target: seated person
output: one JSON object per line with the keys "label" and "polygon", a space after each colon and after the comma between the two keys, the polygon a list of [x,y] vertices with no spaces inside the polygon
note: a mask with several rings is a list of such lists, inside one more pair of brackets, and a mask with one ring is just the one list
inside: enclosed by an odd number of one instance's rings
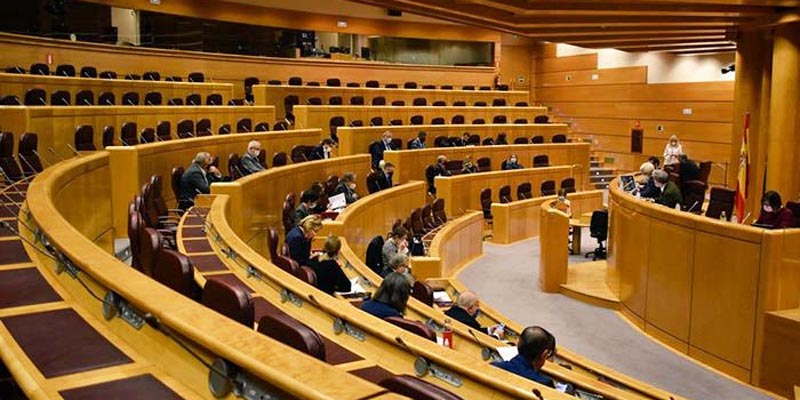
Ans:
{"label": "seated person", "polygon": [[773,229],[782,229],[792,227],[794,217],[791,210],[783,206],[781,196],[776,191],[767,191],[762,197],[762,206],[758,220],[755,223],[764,227],[769,226]]}
{"label": "seated person", "polygon": [[436,194],[436,190],[434,184],[436,176],[451,176],[451,172],[447,170],[446,165],[447,161],[448,161],[447,157],[443,155],[438,155],[436,164],[433,168],[432,175],[430,176],[429,187],[429,192],[434,195]]}
{"label": "seated person", "polygon": [[660,170],[653,171],[652,178],[654,179],[654,183],[658,191],[655,201],[657,203],[671,208],[675,208],[675,206],[682,203],[682,195],[680,190],[676,184],[669,180],[669,175],[666,171]]}
{"label": "seated person", "polygon": [[329,138],[323,139],[319,145],[314,147],[311,152],[309,156],[309,160],[317,160],[328,159],[332,157],[332,152],[335,145],[334,141]]}
{"label": "seated person", "polygon": [[371,300],[366,301],[361,306],[362,310],[379,318],[385,318],[394,316],[401,317],[403,316],[411,291],[411,286],[407,278],[401,274],[396,273],[392,273],[385,277],[383,281]]}
{"label": "seated person", "polygon": [[496,142],[495,140],[495,145],[508,145],[507,136],[506,134],[501,132],[502,133],[499,133]]}
{"label": "seated person", "polygon": [[408,254],[409,251],[408,246],[409,232],[404,227],[400,226],[393,229],[391,236],[384,244],[382,248],[382,259],[384,267],[384,272],[382,275],[387,275],[390,271],[386,272],[389,267],[389,262],[392,257],[397,254]]}
{"label": "seated person", "polygon": [[312,263],[312,267],[316,274],[317,280],[317,287],[325,293],[332,294],[335,292],[351,292],[351,282],[342,270],[338,260],[341,247],[341,241],[338,237],[330,235],[326,240],[323,246],[323,252],[319,257],[317,261]]}
{"label": "seated person", "polygon": [[345,194],[345,200],[348,205],[356,201],[359,197],[355,190],[356,188],[356,177],[355,173],[351,172],[345,172],[342,177],[335,189],[335,194]]}
{"label": "seated person", "polygon": [[517,156],[515,154],[511,154],[510,158],[502,165],[502,170],[512,170],[521,169],[524,167],[520,164],[519,164]]}
{"label": "seated person", "polygon": [[410,142],[409,149],[422,149],[426,148],[425,141],[426,141],[427,133],[424,131],[420,131],[415,139]]}
{"label": "seated person", "polygon": [[496,362],[490,364],[494,366],[539,383],[550,387],[555,388],[555,384],[553,379],[541,373],[541,369],[545,363],[546,360],[551,359],[555,356],[556,348],[556,342],[554,336],[544,329],[537,326],[532,326],[524,329],[521,334],[517,345],[518,351],[518,355],[508,361]]}
{"label": "seated person", "polygon": [[468,146],[469,142],[469,139],[471,135],[469,132],[464,132],[462,135],[462,136],[458,142],[458,146]]}
{"label": "seated person", "polygon": [[297,207],[295,211],[294,220],[294,224],[297,225],[305,218],[312,214],[316,214],[315,210],[317,206],[317,202],[319,201],[319,195],[317,191],[313,188],[303,192],[301,199],[301,203]]}
{"label": "seated person", "polygon": [[375,146],[371,146],[370,149],[372,160],[373,167],[377,167],[378,163],[384,158],[384,152],[388,150],[391,151],[396,150],[392,144],[392,132],[388,130],[382,134],[381,141]]}
{"label": "seated person", "polygon": [[462,174],[477,173],[478,171],[477,166],[471,162],[471,156],[467,155],[463,161],[462,171],[461,172]]}
{"label": "seated person", "polygon": [[407,254],[400,253],[396,253],[389,258],[388,264],[385,264],[384,269],[381,275],[385,277],[392,273],[398,273],[402,275],[407,277],[411,283],[415,280],[411,274],[411,269],[409,266],[409,259]]}
{"label": "seated person", "polygon": [[197,194],[210,194],[210,183],[217,182],[224,180],[222,174],[216,167],[211,164],[212,158],[210,154],[206,152],[199,152],[195,157],[193,161],[181,177],[179,188],[180,190],[179,208],[186,210],[194,206],[194,200]]}
{"label": "seated person", "polygon": [[253,140],[249,142],[246,152],[241,157],[242,174],[247,175],[262,171],[265,169],[259,162],[258,157],[262,150],[260,141]]}
{"label": "seated person", "polygon": [[305,218],[297,225],[289,231],[286,237],[286,242],[289,249],[289,255],[291,259],[295,261],[301,266],[308,266],[311,255],[311,243],[316,234],[322,227],[322,221],[320,217],[316,215],[312,215]]}
{"label": "seated person", "polygon": [[501,338],[503,334],[503,329],[501,326],[487,327],[482,327],[476,319],[480,312],[480,300],[476,293],[469,291],[464,291],[459,294],[454,306],[445,312],[445,315],[474,329],[482,331],[491,335],[496,335]]}
{"label": "seated person", "polygon": [[654,165],[650,162],[644,162],[640,167],[640,172],[642,177],[639,181],[637,189],[636,188],[635,193],[638,193],[640,197],[645,198],[654,198],[658,195],[658,191],[655,185],[654,178],[653,180],[652,175],[655,170]]}
{"label": "seated person", "polygon": [[654,167],[654,169],[659,169],[660,167],[660,158],[655,156],[651,156],[648,158],[648,162],[650,162]]}
{"label": "seated person", "polygon": [[687,155],[683,154],[678,156],[679,162],[679,166],[678,171],[680,175],[681,182],[686,182],[694,180],[698,180],[700,172],[698,165],[694,161],[689,159]]}
{"label": "seated person", "polygon": [[380,190],[391,188],[393,185],[392,179],[394,170],[394,165],[391,163],[386,163],[383,161],[380,162],[378,171],[377,182],[378,186]]}

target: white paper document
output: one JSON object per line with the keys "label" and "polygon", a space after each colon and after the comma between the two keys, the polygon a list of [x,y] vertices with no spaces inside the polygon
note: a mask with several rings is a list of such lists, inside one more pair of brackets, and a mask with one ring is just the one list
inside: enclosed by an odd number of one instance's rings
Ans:
{"label": "white paper document", "polygon": [[346,207],[346,201],[344,192],[339,194],[335,195],[328,198],[329,202],[328,206],[330,210],[337,211]]}
{"label": "white paper document", "polygon": [[504,346],[498,347],[496,349],[501,358],[505,361],[509,361],[513,358],[518,355],[518,348],[515,346]]}
{"label": "white paper document", "polygon": [[442,290],[440,291],[434,291],[433,294],[433,301],[436,303],[450,303],[453,301],[452,300],[446,291]]}

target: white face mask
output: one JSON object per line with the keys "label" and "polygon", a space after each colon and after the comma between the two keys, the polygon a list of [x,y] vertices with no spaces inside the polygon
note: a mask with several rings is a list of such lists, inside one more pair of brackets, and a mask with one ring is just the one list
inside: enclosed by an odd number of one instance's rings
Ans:
{"label": "white face mask", "polygon": [[762,206],[763,211],[767,213],[772,213],[774,211],[771,205],[767,204],[766,204]]}
{"label": "white face mask", "polygon": [[309,206],[309,208],[314,209],[317,207],[317,203],[311,203]]}
{"label": "white face mask", "polygon": [[390,137],[386,137],[388,138],[384,138],[384,141],[386,144],[390,144],[392,140]]}
{"label": "white face mask", "polygon": [[517,163],[517,159],[515,158],[511,158],[510,161],[511,164],[515,164]]}
{"label": "white face mask", "polygon": [[356,184],[354,183],[353,183],[349,184],[350,191],[351,190],[355,190],[356,188]]}
{"label": "white face mask", "polygon": [[261,151],[262,150],[254,150],[253,149],[252,154],[254,157],[258,157],[260,155]]}

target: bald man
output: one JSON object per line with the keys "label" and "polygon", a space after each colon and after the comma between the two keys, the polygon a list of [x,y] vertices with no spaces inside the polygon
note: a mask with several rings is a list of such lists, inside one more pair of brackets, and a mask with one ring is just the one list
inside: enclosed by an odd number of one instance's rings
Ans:
{"label": "bald man", "polygon": [[491,335],[499,336],[503,336],[503,331],[502,326],[482,327],[476,319],[480,311],[480,300],[477,294],[471,291],[466,291],[459,294],[456,301],[455,305],[445,312],[447,316],[468,326],[474,329],[482,331]]}

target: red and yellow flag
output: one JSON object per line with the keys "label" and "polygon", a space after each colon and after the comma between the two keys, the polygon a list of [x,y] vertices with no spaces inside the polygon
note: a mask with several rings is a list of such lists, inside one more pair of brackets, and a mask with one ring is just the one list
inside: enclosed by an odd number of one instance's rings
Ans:
{"label": "red and yellow flag", "polygon": [[740,223],[744,222],[743,220],[745,212],[745,203],[747,196],[747,187],[748,181],[750,160],[749,157],[749,145],[748,141],[750,122],[750,114],[746,112],[745,116],[742,143],[740,148],[739,163],[735,196],[735,211],[737,219]]}

